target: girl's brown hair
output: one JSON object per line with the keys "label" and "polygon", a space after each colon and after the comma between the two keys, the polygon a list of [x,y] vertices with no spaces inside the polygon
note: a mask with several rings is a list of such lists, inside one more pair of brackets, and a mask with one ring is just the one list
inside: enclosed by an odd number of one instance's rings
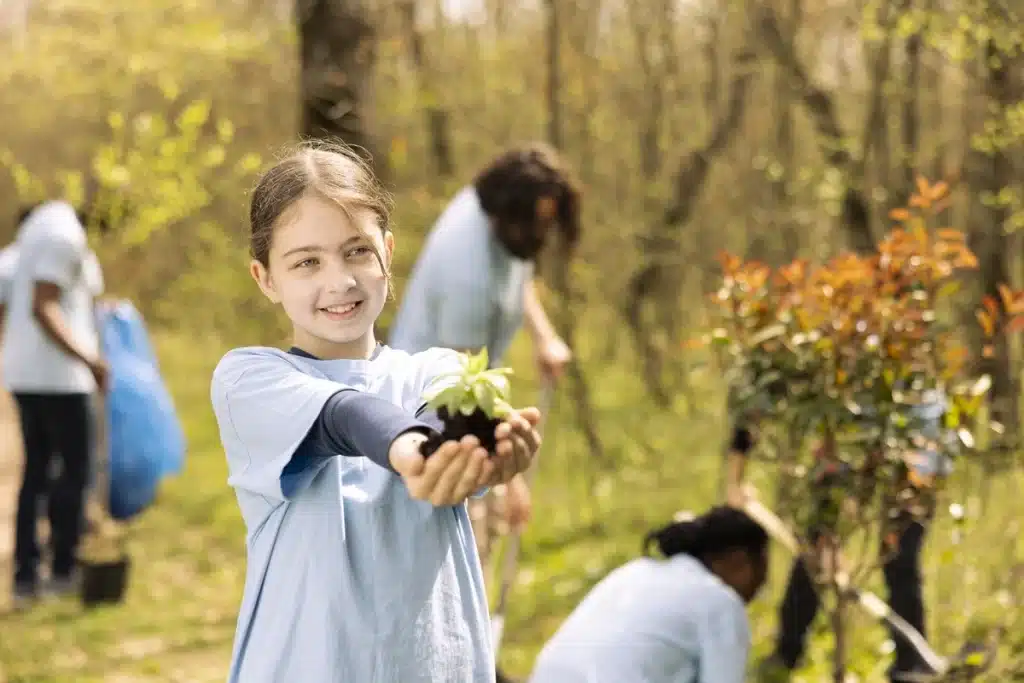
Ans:
{"label": "girl's brown hair", "polygon": [[[303,142],[291,148],[270,168],[259,179],[252,193],[250,208],[250,252],[252,257],[267,268],[274,231],[282,218],[301,198],[314,194],[332,202],[348,216],[360,209],[371,211],[376,216],[378,228],[384,233],[390,229],[391,198],[381,185],[365,160],[351,148],[340,142],[315,140]],[[384,273],[391,276],[382,255],[374,248],[375,255]]]}

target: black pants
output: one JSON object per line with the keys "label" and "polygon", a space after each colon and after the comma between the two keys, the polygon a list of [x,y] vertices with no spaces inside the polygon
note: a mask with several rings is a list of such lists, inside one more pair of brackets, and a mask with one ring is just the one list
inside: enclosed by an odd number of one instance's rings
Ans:
{"label": "black pants", "polygon": [[[14,393],[18,407],[24,444],[25,464],[17,511],[15,547],[15,583],[32,585],[37,582],[40,553],[37,535],[37,514],[40,498],[46,497],[51,533],[51,546],[53,550],[52,575],[63,578],[71,574],[82,529],[84,495],[90,468],[92,421],[88,394],[42,394]],[[52,484],[50,480],[51,462],[55,457],[60,460],[60,474]]]}
{"label": "black pants", "polygon": [[[925,528],[920,522],[911,522],[901,535],[897,551],[883,567],[891,609],[925,636],[920,558]],[[776,657],[788,668],[795,669],[804,652],[806,634],[816,615],[820,604],[812,579],[802,559],[798,559],[793,565],[780,609],[780,630],[776,647]],[[892,680],[899,681],[901,675],[916,671],[922,664],[916,650],[898,632],[892,631],[891,636],[896,646],[895,659],[889,673]]]}

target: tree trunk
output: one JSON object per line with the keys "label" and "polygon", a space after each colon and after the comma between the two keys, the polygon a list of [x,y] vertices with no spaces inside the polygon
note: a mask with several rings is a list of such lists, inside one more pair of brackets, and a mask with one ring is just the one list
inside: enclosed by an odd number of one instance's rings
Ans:
{"label": "tree trunk", "polygon": [[[560,10],[557,0],[547,0],[548,21],[547,26],[547,93],[547,142],[564,154],[561,101],[561,43]],[[567,370],[570,390],[578,424],[584,436],[593,460],[606,469],[611,469],[613,464],[608,461],[597,426],[597,418],[593,406],[592,395],[581,365],[579,357],[574,355]],[[559,296],[560,304],[555,323],[559,333],[570,348],[576,349],[576,308],[581,302],[575,301],[575,295],[568,272],[570,266],[568,249],[560,241],[551,270],[553,274],[553,287]]]}
{"label": "tree trunk", "polygon": [[373,163],[377,176],[386,177],[386,162],[379,154],[371,134],[366,111],[370,104],[372,71],[376,60],[375,29],[368,17],[366,8],[357,0],[298,0],[296,4],[296,19],[300,45],[301,95],[302,101],[301,136],[309,138],[336,138],[353,147]]}
{"label": "tree trunk", "polygon": [[557,0],[547,0],[548,19],[547,28],[548,65],[547,74],[547,100],[548,106],[547,139],[552,146],[558,149],[563,149],[563,134],[561,116],[561,56],[560,52],[561,44],[560,10]]}
{"label": "tree trunk", "polygon": [[643,0],[629,0],[627,8],[633,30],[637,61],[642,75],[644,111],[640,122],[638,144],[640,160],[640,169],[645,193],[644,200],[646,204],[650,199],[650,190],[654,185],[662,165],[661,150],[659,144],[664,108],[664,94],[666,75],[660,63],[656,66],[651,54],[652,35],[653,31],[648,12],[644,12]]}
{"label": "tree trunk", "polygon": [[[920,89],[923,37],[921,31],[916,31],[905,40],[905,73],[902,98],[901,135],[901,149],[902,179],[907,191],[914,187],[914,178],[917,173],[919,140],[919,124],[918,103],[922,94]],[[912,2],[908,2],[907,10],[912,9]]]}
{"label": "tree trunk", "polygon": [[655,309],[659,305],[675,306],[680,299],[679,281],[671,279],[678,274],[680,231],[690,220],[711,170],[712,163],[724,152],[741,127],[754,74],[752,52],[744,50],[733,59],[734,76],[728,86],[728,99],[713,122],[710,138],[705,144],[681,158],[672,181],[672,196],[662,214],[662,218],[638,238],[643,257],[640,267],[631,275],[621,307],[622,314],[630,329],[641,363],[646,386],[650,396],[662,407],[669,406],[677,389],[685,388],[671,372],[664,372],[663,353],[654,342],[656,332],[670,332],[652,325],[646,312],[649,301]]}
{"label": "tree trunk", "polygon": [[844,145],[836,144],[848,138],[840,123],[837,103],[831,94],[815,84],[797,55],[793,35],[784,33],[776,14],[768,5],[757,5],[750,13],[752,34],[759,37],[765,50],[786,75],[809,116],[820,141],[819,146],[826,163],[844,176],[845,186],[842,198],[840,223],[853,249],[862,253],[873,253],[875,244],[870,207],[864,186],[863,161],[855,159]]}
{"label": "tree trunk", "polygon": [[446,179],[454,175],[454,164],[452,154],[449,113],[441,104],[441,99],[436,87],[425,50],[423,38],[417,26],[416,5],[415,0],[403,0],[399,8],[402,16],[405,37],[410,53],[410,57],[418,79],[420,96],[425,118],[426,128],[436,179]]}
{"label": "tree trunk", "polygon": [[[1010,260],[1013,256],[1010,251],[1011,238],[1005,229],[1012,213],[1012,207],[994,202],[978,212],[985,222],[975,225],[975,236],[983,242],[984,249],[978,252],[980,263],[979,273],[984,293],[999,300],[998,285],[1011,283]],[[1005,426],[1007,435],[1019,435],[1019,389],[1016,385],[1011,356],[1010,340],[1006,334],[997,334],[992,357],[985,360],[985,370],[992,378],[992,417]],[[1022,63],[1019,57],[1000,52],[991,41],[985,48],[986,99],[1001,115],[1019,101],[1019,91],[1016,73]],[[1015,170],[1010,150],[998,145],[978,178],[978,200],[984,192],[992,197],[998,196],[1004,188],[1014,186]]]}
{"label": "tree trunk", "polygon": [[[773,67],[774,91],[774,107],[773,118],[775,122],[774,138],[775,154],[779,164],[778,175],[771,178],[772,220],[782,238],[783,258],[796,258],[801,248],[799,223],[792,216],[791,182],[793,178],[797,159],[792,85],[787,74],[776,63]],[[795,36],[803,20],[803,0],[790,0],[787,14],[784,20],[791,34]]]}
{"label": "tree trunk", "polygon": [[708,18],[707,29],[708,35],[704,47],[708,69],[708,78],[704,90],[705,108],[708,113],[708,120],[712,122],[718,111],[721,91],[721,53],[720,44],[722,16],[720,12],[712,10],[713,12]]}

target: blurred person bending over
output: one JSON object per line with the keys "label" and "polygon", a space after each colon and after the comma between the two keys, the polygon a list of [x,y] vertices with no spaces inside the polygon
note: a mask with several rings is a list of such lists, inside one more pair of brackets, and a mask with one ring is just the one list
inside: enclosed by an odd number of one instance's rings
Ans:
{"label": "blurred person bending over", "polygon": [[[767,580],[768,540],[767,532],[744,512],[722,505],[695,519],[677,521],[649,534],[644,541],[645,557],[635,559],[612,571],[589,592],[540,653],[529,683],[744,683],[751,638],[746,608]],[[656,546],[664,558],[650,557],[650,549]]]}
{"label": "blurred person bending over", "polygon": [[[536,362],[542,379],[554,383],[571,360],[571,351],[554,330],[535,291],[534,276],[537,258],[546,244],[557,235],[567,257],[577,243],[580,231],[580,188],[555,150],[538,142],[511,148],[494,159],[471,183],[456,194],[432,228],[414,266],[388,338],[392,347],[415,354],[435,346],[475,352],[486,346],[492,366],[500,364],[516,333],[524,324],[533,343]],[[482,566],[487,568],[494,543],[507,527],[521,529],[529,520],[532,505],[526,480],[521,473],[505,487],[497,487],[483,498],[469,501],[475,539]],[[499,671],[499,681],[506,680]]]}
{"label": "blurred person bending over", "polygon": [[[486,346],[492,365],[499,364],[524,321],[533,343],[539,371],[544,380],[557,380],[572,357],[570,350],[553,329],[534,288],[535,261],[546,243],[558,232],[569,253],[579,237],[580,191],[555,151],[537,142],[505,151],[454,197],[431,230],[414,267],[388,339],[392,347],[415,353],[435,346],[475,352]],[[522,475],[509,484],[503,505],[508,523],[518,527],[528,520],[531,507],[529,493]],[[476,503],[477,542],[483,565],[488,561],[495,529],[486,511],[494,509],[495,500],[490,496]]]}

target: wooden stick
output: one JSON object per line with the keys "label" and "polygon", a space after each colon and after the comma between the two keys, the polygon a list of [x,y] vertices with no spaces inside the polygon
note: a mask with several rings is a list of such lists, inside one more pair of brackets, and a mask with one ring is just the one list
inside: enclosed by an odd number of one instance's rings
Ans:
{"label": "wooden stick", "polygon": [[[498,601],[491,619],[493,650],[496,658],[500,647],[503,635],[508,597],[517,572],[521,543],[522,529],[516,529],[510,536],[507,547],[502,557],[501,578]],[[554,395],[554,384],[550,381],[545,381],[541,389],[539,407],[541,414],[541,422],[538,426],[538,433],[544,427],[552,407]],[[533,462],[524,475],[528,486],[532,485],[533,478],[538,468],[539,451],[535,456]]]}

